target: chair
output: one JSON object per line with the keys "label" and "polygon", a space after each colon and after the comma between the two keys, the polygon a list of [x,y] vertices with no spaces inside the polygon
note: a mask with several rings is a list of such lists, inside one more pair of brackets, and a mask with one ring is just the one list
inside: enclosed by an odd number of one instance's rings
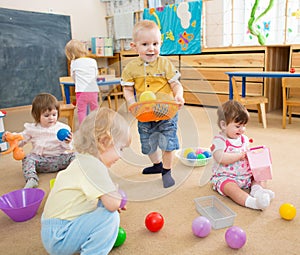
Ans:
{"label": "chair", "polygon": [[67,102],[64,88],[64,84],[60,83],[63,82],[73,82],[73,81],[72,77],[68,76],[64,77],[61,77],[59,78],[62,96],[63,100],[63,104],[60,105],[60,117],[64,117],[68,119],[68,124],[71,128],[72,131],[74,131],[74,113],[76,106],[72,103],[76,102],[75,91],[75,87],[69,87],[70,91],[70,98],[71,104],[67,104]]}
{"label": "chair", "polygon": [[60,107],[60,117],[64,117],[68,119],[68,124],[73,132],[74,132],[74,111],[76,107],[72,104],[61,104]]}
{"label": "chair", "polygon": [[111,107],[112,109],[111,102],[111,96],[114,96],[115,106],[115,111],[119,110],[118,109],[118,97],[120,96],[124,97],[123,89],[122,86],[118,85],[116,86],[114,86],[113,90],[107,94],[108,105],[110,109]]}
{"label": "chair", "polygon": [[267,128],[266,114],[265,105],[266,104],[268,103],[268,98],[267,98],[263,96],[247,96],[243,97],[240,95],[236,81],[234,77],[232,77],[233,98],[233,99],[237,101],[246,106],[247,105],[257,105],[259,123],[262,123],[264,128]]}
{"label": "chair", "polygon": [[[64,82],[74,82],[72,77],[70,76],[64,76],[66,77],[61,77],[59,78],[61,90],[63,101],[65,105],[66,103],[66,98],[64,84],[61,83]],[[69,88],[70,102],[76,104],[76,97],[75,90],[75,86],[70,86]]]}
{"label": "chair", "polygon": [[289,120],[289,124],[291,124],[292,114],[292,106],[296,106],[300,107],[300,95],[299,91],[296,95],[295,90],[296,90],[300,91],[300,78],[282,78],[282,87],[283,103],[282,128],[285,129],[286,127],[286,114],[288,113]]}

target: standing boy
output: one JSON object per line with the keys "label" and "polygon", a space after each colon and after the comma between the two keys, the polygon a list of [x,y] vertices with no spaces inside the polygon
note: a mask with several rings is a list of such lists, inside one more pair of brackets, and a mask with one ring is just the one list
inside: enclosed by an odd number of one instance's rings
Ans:
{"label": "standing boy", "polygon": [[[161,34],[159,29],[155,22],[148,20],[143,20],[136,24],[133,31],[133,41],[130,46],[140,55],[126,65],[123,72],[121,84],[123,87],[124,95],[129,106],[134,103],[140,94],[145,91],[151,91],[157,94],[164,94],[174,98],[177,103],[182,107],[184,103],[182,84],[179,81],[180,74],[168,59],[160,56]],[[145,122],[138,122],[138,128],[143,154],[148,155],[153,165],[142,170],[144,174],[162,174],[162,178],[164,189],[172,186],[176,183],[171,174],[172,163],[173,159],[173,151],[179,149],[179,144],[177,134],[178,113],[176,116],[169,120]],[[159,147],[162,153],[159,152]]]}

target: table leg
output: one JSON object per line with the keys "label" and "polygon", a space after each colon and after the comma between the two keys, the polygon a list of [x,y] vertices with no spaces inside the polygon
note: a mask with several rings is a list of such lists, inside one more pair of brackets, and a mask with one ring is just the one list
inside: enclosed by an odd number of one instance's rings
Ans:
{"label": "table leg", "polygon": [[229,75],[229,100],[232,100],[233,98],[233,94],[232,81],[232,77],[233,76]]}
{"label": "table leg", "polygon": [[245,97],[246,95],[246,77],[242,77],[242,97]]}
{"label": "table leg", "polygon": [[64,88],[66,100],[66,104],[70,104],[70,91],[69,86],[65,85],[64,84]]}

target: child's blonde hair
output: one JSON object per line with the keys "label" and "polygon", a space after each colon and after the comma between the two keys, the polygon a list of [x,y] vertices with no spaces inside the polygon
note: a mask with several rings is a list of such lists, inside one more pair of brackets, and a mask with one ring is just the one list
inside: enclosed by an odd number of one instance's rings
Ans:
{"label": "child's blonde hair", "polygon": [[67,57],[69,61],[82,57],[85,57],[87,54],[87,50],[84,44],[84,43],[81,42],[75,39],[72,39],[67,43],[65,47],[65,51],[66,57]]}
{"label": "child's blonde hair", "polygon": [[249,114],[247,110],[244,105],[243,105],[237,101],[233,100],[229,100],[221,105],[218,109],[217,111],[218,119],[218,125],[221,129],[221,121],[224,121],[227,125],[232,122],[238,123],[241,124],[247,124],[249,120]]}
{"label": "child's blonde hair", "polygon": [[81,124],[78,131],[77,130],[74,136],[74,146],[77,152],[82,153],[88,153],[93,156],[98,157],[99,153],[105,151],[109,146],[119,144],[125,147],[128,147],[131,141],[130,131],[129,126],[126,120],[118,113],[110,109],[105,107],[101,107],[96,110],[91,112],[84,120]]}
{"label": "child's blonde hair", "polygon": [[32,104],[31,114],[35,121],[35,123],[40,123],[40,119],[42,114],[48,110],[49,111],[55,110],[55,108],[58,112],[58,119],[59,117],[60,104],[58,101],[56,97],[48,93],[42,93],[40,94],[39,94],[33,99]]}
{"label": "child's blonde hair", "polygon": [[155,22],[150,20],[144,20],[137,22],[134,27],[133,32],[133,41],[135,42],[137,40],[139,32],[145,29],[149,30],[153,29],[157,29],[160,32],[159,28]]}

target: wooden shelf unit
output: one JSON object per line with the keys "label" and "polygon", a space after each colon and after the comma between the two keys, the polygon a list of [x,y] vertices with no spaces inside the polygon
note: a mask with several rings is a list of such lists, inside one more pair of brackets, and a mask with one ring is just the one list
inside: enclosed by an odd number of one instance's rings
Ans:
{"label": "wooden shelf unit", "polygon": [[[115,52],[113,56],[99,56],[95,54],[88,54],[87,56],[94,59],[105,59],[107,60],[107,64],[109,68],[113,68],[115,71],[115,75],[116,77],[120,77],[121,73],[120,60],[120,54]],[[68,73],[70,76],[70,63],[68,60]]]}
{"label": "wooden shelf unit", "polygon": [[115,75],[116,77],[120,77],[121,73],[120,64],[120,54],[115,52],[113,56],[98,56],[94,54],[92,54],[88,55],[88,56],[97,60],[98,59],[106,59],[107,61],[107,67],[112,68],[115,70]]}

